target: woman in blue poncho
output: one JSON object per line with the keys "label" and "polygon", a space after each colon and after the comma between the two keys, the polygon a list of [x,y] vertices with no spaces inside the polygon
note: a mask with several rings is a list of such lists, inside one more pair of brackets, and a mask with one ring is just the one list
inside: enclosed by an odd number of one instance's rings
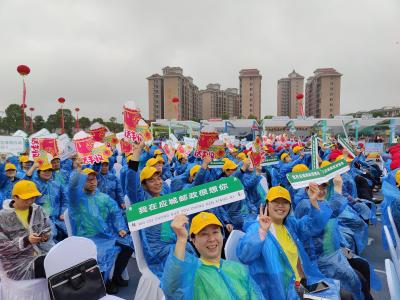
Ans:
{"label": "woman in blue poncho", "polygon": [[247,226],[246,235],[240,240],[237,250],[238,258],[244,263],[249,265],[250,272],[266,298],[277,300],[299,299],[295,288],[296,282],[301,282],[305,285],[310,285],[325,279],[332,286],[325,292],[331,294],[338,294],[337,286],[330,280],[324,277],[315,264],[311,262],[306,253],[300,240],[308,239],[319,233],[319,228],[323,228],[330,218],[331,212],[324,207],[320,208],[317,202],[317,193],[314,189],[309,191],[311,210],[310,214],[298,220],[289,215],[291,207],[291,198],[288,190],[278,186],[270,189],[267,195],[268,205],[265,211],[260,207],[259,220]]}

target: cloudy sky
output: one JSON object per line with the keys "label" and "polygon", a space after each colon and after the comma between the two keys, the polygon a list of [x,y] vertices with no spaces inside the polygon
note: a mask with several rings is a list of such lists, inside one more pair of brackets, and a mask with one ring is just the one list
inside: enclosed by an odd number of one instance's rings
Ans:
{"label": "cloudy sky", "polygon": [[164,66],[182,66],[185,75],[192,76],[201,90],[209,83],[219,82],[223,88],[239,86],[238,73],[241,68],[258,68],[263,76],[262,85],[262,114],[276,114],[276,85],[279,78],[284,77],[294,69],[305,77],[310,76],[317,67],[335,67],[342,75],[341,109],[343,113],[400,104],[400,1],[396,0],[277,0],[273,1],[265,0],[162,0],[156,1],[112,0],[37,0],[33,1],[11,0],[0,0],[0,112],[11,103],[20,103],[22,86],[16,68],[20,63],[29,65],[32,71],[27,79],[28,95],[28,106],[36,107],[36,113],[46,116],[56,110],[58,97],[66,97],[66,108],[80,107],[82,114],[91,117],[99,116],[107,119],[114,116],[120,119],[123,102],[134,99],[141,108],[144,116],[148,117],[147,96],[147,76],[161,71]]}

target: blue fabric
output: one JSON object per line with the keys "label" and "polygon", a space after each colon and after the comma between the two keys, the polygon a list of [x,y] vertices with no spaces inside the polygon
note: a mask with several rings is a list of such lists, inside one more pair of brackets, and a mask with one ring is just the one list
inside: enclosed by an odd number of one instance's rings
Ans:
{"label": "blue fabric", "polygon": [[50,218],[54,226],[52,228],[53,232],[53,236],[56,237],[58,230],[61,230],[66,236],[67,232],[66,227],[64,222],[59,219],[60,216],[63,215],[68,206],[68,199],[66,193],[65,187],[61,185],[57,182],[51,179],[47,181],[43,180],[38,177],[32,180],[36,185],[38,189],[42,195],[36,198],[35,203],[41,206],[46,213]]}
{"label": "blue fabric", "polygon": [[99,191],[108,195],[118,203],[118,204],[120,208],[123,203],[124,205],[124,194],[119,180],[115,175],[108,173],[103,175],[100,171],[97,175],[98,185],[98,189]]}
{"label": "blue fabric", "polygon": [[[261,240],[258,233],[259,227],[258,221],[246,225],[246,234],[239,242],[237,250],[237,255],[241,262],[249,265],[250,272],[253,278],[259,285],[262,291],[263,295],[275,300],[294,299],[298,299],[295,289],[295,277],[289,261],[279,243],[270,231],[268,232],[264,241]],[[301,240],[306,240],[318,234],[320,229],[324,227],[331,215],[331,212],[322,208],[320,210],[312,208],[310,214],[298,220],[292,216],[288,216],[284,224],[296,245],[298,249],[299,257],[302,263],[302,267],[309,284],[315,283],[321,280],[327,280],[318,269],[315,263],[311,261],[303,247]]]}
{"label": "blue fabric", "polygon": [[69,214],[73,235],[90,238],[96,245],[97,249],[97,259],[101,270],[106,276],[105,281],[109,278],[116,256],[120,252],[120,247],[116,246],[116,242],[132,247],[133,243],[129,233],[123,239],[119,235],[119,231],[122,230],[129,232],[124,218],[116,202],[107,195],[96,190],[93,194],[84,193],[84,186],[88,175],[74,172],[71,177],[69,185]]}
{"label": "blue fabric", "polygon": [[16,176],[12,182],[7,176],[6,177],[4,166],[5,168],[5,164],[3,163],[4,164],[0,164],[0,191],[5,199],[9,199],[11,198],[12,190],[16,182],[17,183],[20,179],[17,177]]}

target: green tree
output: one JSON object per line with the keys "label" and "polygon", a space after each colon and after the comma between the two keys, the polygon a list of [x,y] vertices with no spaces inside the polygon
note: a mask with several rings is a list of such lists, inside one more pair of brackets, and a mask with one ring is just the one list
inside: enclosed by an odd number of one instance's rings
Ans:
{"label": "green tree", "polygon": [[[4,128],[8,133],[9,134],[18,130],[19,129],[24,130],[23,125],[22,115],[22,111],[20,105],[16,104],[12,104],[7,107],[5,111],[6,115],[3,119]],[[29,124],[27,121],[26,123],[27,127]],[[25,116],[26,118],[26,114],[25,112]]]}
{"label": "green tree", "polygon": [[271,119],[274,117],[271,115],[268,115],[264,116],[264,119]]}
{"label": "green tree", "polygon": [[103,119],[101,118],[94,118],[91,122],[91,124],[93,124],[97,122],[101,124],[104,124],[105,123]]}
{"label": "green tree", "polygon": [[223,113],[225,114],[222,114],[221,118],[224,120],[228,120],[229,119],[229,115],[227,113]]}
{"label": "green tree", "polygon": [[88,129],[90,127],[91,123],[89,118],[85,117],[80,117],[79,120],[79,124],[81,129]]}
{"label": "green tree", "polygon": [[34,121],[33,125],[34,131],[38,131],[43,128],[45,127],[45,122],[44,118],[40,115],[38,115],[34,117],[33,121]]}
{"label": "green tree", "polygon": [[248,116],[248,119],[253,119],[257,120],[257,117],[251,114]]}
{"label": "green tree", "polygon": [[[58,133],[60,128],[61,130],[61,109],[58,109],[56,113],[54,114],[49,115],[49,116],[46,123],[46,128],[50,131],[54,132],[57,131]],[[72,130],[74,126],[75,119],[72,115],[71,110],[67,109],[63,109],[64,121],[64,127],[65,131],[68,135],[72,135]]]}

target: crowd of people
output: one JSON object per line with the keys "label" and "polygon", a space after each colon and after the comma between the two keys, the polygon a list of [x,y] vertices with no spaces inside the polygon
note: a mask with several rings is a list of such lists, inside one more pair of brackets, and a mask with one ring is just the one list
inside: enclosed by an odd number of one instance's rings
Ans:
{"label": "crowd of people", "polygon": [[[379,289],[379,283],[371,265],[362,255],[368,241],[368,227],[376,223],[376,206],[374,193],[380,189],[382,182],[386,189],[383,207],[391,206],[398,230],[400,229],[400,146],[389,147],[382,170],[376,163],[367,162],[363,144],[354,145],[355,158],[334,139],[328,144],[320,143],[318,149],[319,165],[323,167],[342,159],[346,161],[350,170],[322,184],[310,183],[306,188],[293,189],[286,174],[311,170],[311,155],[304,151],[307,142],[293,138],[283,142],[276,140],[262,146],[267,156],[278,158],[279,163],[266,166],[254,166],[249,157],[249,150],[241,145],[225,150],[222,168],[210,168],[212,157],[197,158],[192,154],[177,152],[171,159],[158,145],[147,145],[143,142],[133,143],[131,153],[124,154],[114,149],[112,156],[92,165],[84,165],[78,154],[62,161],[57,155],[41,165],[29,158],[29,152],[19,156],[0,154],[0,268],[12,280],[22,280],[46,277],[43,263],[46,255],[53,245],[68,237],[64,214],[67,210],[73,235],[89,238],[96,244],[98,261],[108,293],[115,294],[129,282],[121,277],[134,250],[125,212],[128,203],[132,204],[227,177],[236,177],[243,185],[246,199],[227,204],[193,215],[178,215],[171,221],[145,228],[139,232],[146,261],[150,269],[160,280],[166,299],[299,299],[301,292],[322,281],[330,286],[325,292],[344,299],[372,299],[371,289]],[[224,253],[225,242],[234,229],[244,233],[237,246],[236,253],[240,262],[226,260]]]}

